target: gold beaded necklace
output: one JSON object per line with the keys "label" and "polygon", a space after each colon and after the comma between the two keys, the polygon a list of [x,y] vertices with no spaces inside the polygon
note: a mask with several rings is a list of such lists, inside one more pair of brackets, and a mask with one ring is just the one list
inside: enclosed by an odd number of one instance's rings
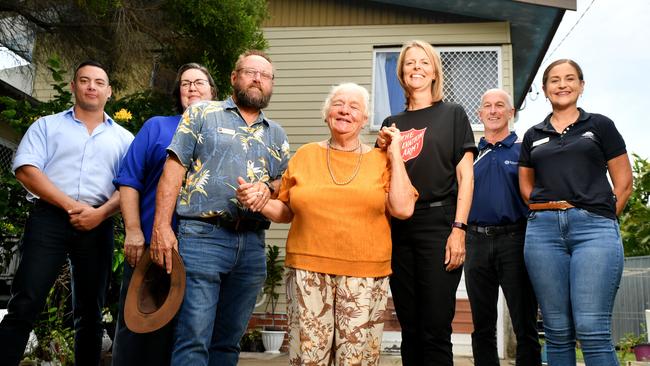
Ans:
{"label": "gold beaded necklace", "polygon": [[[362,157],[363,156],[362,151],[361,143],[359,140],[357,146],[353,149],[349,150],[337,149],[332,146],[331,141],[331,137],[327,142],[327,167],[331,178],[334,184],[339,185],[346,185],[350,183],[357,175],[360,169]],[[335,177],[333,172],[331,168],[330,155],[330,150],[336,150],[348,152],[352,152],[359,149],[359,155],[357,163],[354,172],[350,178],[343,182],[339,182]]]}

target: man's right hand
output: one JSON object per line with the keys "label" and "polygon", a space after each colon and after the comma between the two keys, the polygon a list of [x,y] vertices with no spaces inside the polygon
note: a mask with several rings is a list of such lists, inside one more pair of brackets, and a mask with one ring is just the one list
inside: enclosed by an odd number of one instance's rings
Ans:
{"label": "man's right hand", "polygon": [[124,254],[127,261],[131,267],[135,267],[141,258],[144,251],[144,242],[145,244],[144,236],[141,230],[126,230],[125,234],[124,247]]}
{"label": "man's right hand", "polygon": [[82,231],[88,231],[93,229],[102,223],[106,218],[103,213],[103,211],[81,202],[77,202],[74,206],[67,211],[71,225],[77,230]]}
{"label": "man's right hand", "polygon": [[174,232],[169,224],[166,225],[154,226],[152,233],[150,248],[150,253],[152,261],[158,265],[166,269],[167,273],[171,275],[172,267],[172,249],[178,250],[178,242]]}

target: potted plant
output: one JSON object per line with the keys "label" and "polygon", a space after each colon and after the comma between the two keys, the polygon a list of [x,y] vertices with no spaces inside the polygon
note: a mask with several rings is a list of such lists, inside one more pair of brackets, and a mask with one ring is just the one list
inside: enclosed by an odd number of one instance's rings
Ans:
{"label": "potted plant", "polygon": [[244,352],[263,352],[262,333],[257,329],[253,329],[245,333],[240,343],[241,350]]}
{"label": "potted plant", "polygon": [[628,333],[619,341],[618,347],[621,352],[620,357],[621,361],[624,360],[626,355],[629,354],[634,353],[635,357],[637,361],[650,361],[650,343],[647,343],[647,335],[644,324],[641,324],[641,331],[639,335],[632,333]]}
{"label": "potted plant", "polygon": [[276,311],[279,295],[276,288],[281,284],[284,272],[282,261],[278,259],[279,255],[279,247],[275,245],[268,245],[266,258],[267,274],[262,291],[267,300],[265,312],[270,304],[271,310],[272,326],[266,326],[262,332],[262,340],[266,353],[280,353],[279,349],[282,345],[285,334],[284,330],[276,326],[275,321]]}

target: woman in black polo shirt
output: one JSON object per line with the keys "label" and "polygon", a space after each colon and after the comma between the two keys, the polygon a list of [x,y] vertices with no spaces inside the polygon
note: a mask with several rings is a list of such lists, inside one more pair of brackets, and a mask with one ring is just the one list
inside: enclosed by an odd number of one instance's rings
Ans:
{"label": "woman in black polo shirt", "polygon": [[[396,125],[402,132],[402,155],[409,178],[420,195],[413,216],[406,220],[392,219],[392,274],[390,284],[398,319],[402,329],[401,353],[403,365],[453,365],[451,337],[457,288],[461,277],[465,253],[465,230],[473,192],[473,155],[476,151],[473,134],[466,113],[460,105],[443,101],[443,75],[440,57],[429,43],[421,41],[410,41],[404,45],[398,58],[397,73],[406,97],[406,110],[383,121],[384,126]],[[389,136],[380,135],[377,145],[384,146]]]}
{"label": "woman in black polo shirt", "polygon": [[[529,275],[542,311],[549,365],[575,365],[575,351],[576,339],[580,341],[586,365],[619,365],[611,338],[611,314],[623,267],[623,252],[617,217],[624,207],[631,192],[632,174],[623,139],[610,119],[602,115],[589,113],[576,106],[584,87],[583,73],[578,64],[571,60],[562,59],[549,64],[543,75],[543,89],[553,108],[552,113],[541,123],[526,131],[521,149],[519,175],[522,196],[529,204],[530,211],[527,228],[524,255]],[[608,171],[613,184],[613,189],[607,178]]]}

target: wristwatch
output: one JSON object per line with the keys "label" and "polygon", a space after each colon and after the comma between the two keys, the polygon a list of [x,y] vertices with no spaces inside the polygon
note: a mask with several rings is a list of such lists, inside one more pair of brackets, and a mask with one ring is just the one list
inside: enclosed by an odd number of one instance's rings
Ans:
{"label": "wristwatch", "polygon": [[461,222],[456,221],[451,224],[452,229],[453,228],[458,228],[464,231],[467,231],[467,226],[466,224]]}
{"label": "wristwatch", "polygon": [[271,194],[273,194],[275,191],[272,184],[271,185],[270,181],[264,181],[263,183],[267,186]]}

